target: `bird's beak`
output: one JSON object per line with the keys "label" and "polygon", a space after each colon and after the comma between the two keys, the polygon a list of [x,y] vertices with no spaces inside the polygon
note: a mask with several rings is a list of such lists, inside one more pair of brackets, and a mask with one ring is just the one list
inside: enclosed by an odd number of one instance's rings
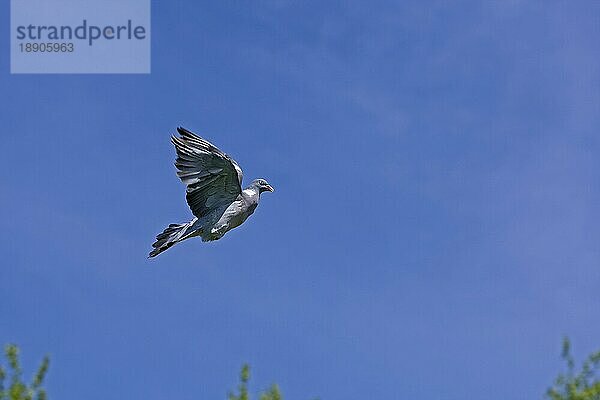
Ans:
{"label": "bird's beak", "polygon": [[266,190],[270,192],[274,192],[274,189],[271,185],[267,185],[266,188]]}

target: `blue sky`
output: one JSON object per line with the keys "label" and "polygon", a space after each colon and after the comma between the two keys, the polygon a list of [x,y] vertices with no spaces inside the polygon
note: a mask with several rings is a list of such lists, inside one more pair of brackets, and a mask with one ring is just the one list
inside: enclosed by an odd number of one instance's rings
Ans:
{"label": "blue sky", "polygon": [[[463,399],[540,398],[562,365],[558,357],[562,334],[571,336],[578,358],[600,347],[599,153],[600,85],[599,3],[595,2],[477,1],[340,2],[201,2],[189,1],[152,3],[152,75],[9,75],[9,35],[0,35],[0,119],[3,125],[0,152],[0,254],[0,342],[19,342],[29,371],[45,352],[53,358],[47,386],[52,399],[224,399],[244,361],[253,366],[252,388],[257,390],[278,381],[288,399],[362,399],[366,398]],[[248,222],[217,242],[186,241],[151,261],[145,259],[155,234],[172,222],[182,222],[191,217],[172,163],[175,155],[168,137],[179,124],[200,133],[237,159],[248,180],[264,176],[275,186]],[[8,27],[9,9],[3,5],[0,17]]]}

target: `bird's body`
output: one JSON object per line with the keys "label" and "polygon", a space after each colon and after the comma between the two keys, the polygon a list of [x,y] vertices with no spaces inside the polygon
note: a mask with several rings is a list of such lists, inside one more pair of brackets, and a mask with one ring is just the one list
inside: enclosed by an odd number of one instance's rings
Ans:
{"label": "bird's body", "polygon": [[187,201],[195,217],[190,222],[182,224],[171,224],[158,236],[148,257],[154,257],[180,241],[193,237],[199,236],[204,241],[218,240],[228,231],[241,225],[255,210],[259,203],[261,192],[274,190],[264,179],[256,179],[246,188],[241,191],[242,171],[236,162],[213,145],[184,128],[177,128],[182,137],[171,137],[176,148],[178,157],[175,164],[178,169],[178,176],[187,185],[186,194]]}
{"label": "bird's body", "polygon": [[259,203],[260,195],[254,188],[246,188],[241,194],[237,196],[236,200],[230,204],[223,210],[223,208],[217,209],[202,219],[195,218],[192,228],[196,235],[202,237],[202,241],[207,241],[218,240],[228,231],[242,224],[255,210]]}

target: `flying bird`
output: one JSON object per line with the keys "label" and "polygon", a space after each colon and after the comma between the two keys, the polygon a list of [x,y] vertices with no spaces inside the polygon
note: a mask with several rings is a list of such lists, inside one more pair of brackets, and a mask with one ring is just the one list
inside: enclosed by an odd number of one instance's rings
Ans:
{"label": "flying bird", "polygon": [[186,200],[194,216],[191,221],[181,224],[171,224],[158,236],[148,257],[154,257],[177,243],[192,237],[200,236],[203,241],[219,240],[228,231],[242,224],[255,210],[259,203],[261,193],[266,191],[273,192],[273,187],[264,179],[255,179],[249,186],[242,190],[242,171],[237,162],[206,140],[180,126],[177,130],[180,136],[172,136],[171,140],[175,147],[177,155],[175,163],[179,177],[186,186]]}

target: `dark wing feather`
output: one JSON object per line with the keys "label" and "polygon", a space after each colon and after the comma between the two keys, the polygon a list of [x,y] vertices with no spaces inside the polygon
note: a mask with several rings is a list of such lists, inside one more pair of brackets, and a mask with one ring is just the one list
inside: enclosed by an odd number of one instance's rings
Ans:
{"label": "dark wing feather", "polygon": [[215,146],[191,132],[183,128],[176,128],[181,137],[172,136],[172,140],[177,152],[177,158],[175,164],[178,176],[186,186],[186,200],[194,215],[200,218],[217,208],[225,204],[231,204],[241,192],[242,172],[238,164]]}

